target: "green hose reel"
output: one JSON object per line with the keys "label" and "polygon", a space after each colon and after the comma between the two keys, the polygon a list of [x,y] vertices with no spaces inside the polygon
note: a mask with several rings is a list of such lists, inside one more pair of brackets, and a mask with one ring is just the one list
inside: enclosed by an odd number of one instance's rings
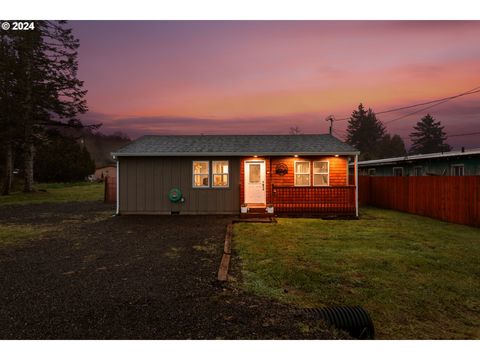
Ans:
{"label": "green hose reel", "polygon": [[169,200],[174,203],[180,202],[183,199],[181,190],[177,188],[173,188],[169,190],[168,196]]}

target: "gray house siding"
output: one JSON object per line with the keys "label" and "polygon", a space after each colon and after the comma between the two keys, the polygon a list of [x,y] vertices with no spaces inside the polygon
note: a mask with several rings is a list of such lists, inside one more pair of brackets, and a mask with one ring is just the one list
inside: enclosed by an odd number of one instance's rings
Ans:
{"label": "gray house siding", "polygon": [[[240,212],[240,183],[240,162],[238,157],[119,157],[119,213],[124,214],[170,214],[175,211],[184,214],[235,214]],[[193,188],[192,183],[192,164],[193,160],[229,160],[229,187],[224,189],[216,188],[203,189]],[[172,203],[167,196],[171,188],[179,188],[185,200],[183,203]]]}

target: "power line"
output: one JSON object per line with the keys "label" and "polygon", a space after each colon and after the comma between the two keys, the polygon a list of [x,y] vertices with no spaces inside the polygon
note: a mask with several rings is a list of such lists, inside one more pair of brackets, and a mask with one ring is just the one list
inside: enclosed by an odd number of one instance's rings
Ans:
{"label": "power line", "polygon": [[475,132],[459,134],[448,135],[447,133],[447,136],[448,138],[455,137],[467,136],[474,135],[480,135],[480,130],[479,132]]}
{"label": "power line", "polygon": [[442,101],[437,103],[420,109],[415,111],[401,116],[384,122],[384,124],[388,124],[405,118],[418,113],[422,112],[426,110],[442,104],[451,100],[444,100]]}
{"label": "power line", "polygon": [[[430,106],[406,115],[404,117],[412,115],[416,113],[424,110],[441,104],[448,101],[464,96],[474,94],[480,92],[480,86],[453,96],[452,96],[434,100],[422,103],[415,104],[413,105],[396,108],[374,113],[377,115],[403,110],[420,106],[434,104]],[[351,117],[346,117],[344,118],[336,119],[336,121],[342,121],[349,120]],[[400,119],[399,117],[398,119],[390,120],[389,122],[395,121]]]}

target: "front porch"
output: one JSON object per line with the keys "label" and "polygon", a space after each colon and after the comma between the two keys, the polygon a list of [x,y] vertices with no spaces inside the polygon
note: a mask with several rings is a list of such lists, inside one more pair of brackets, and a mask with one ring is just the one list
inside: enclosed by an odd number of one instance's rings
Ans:
{"label": "front porch", "polygon": [[[272,204],[245,204],[247,210],[241,214],[241,218],[262,217],[269,217],[277,215],[299,216],[352,217],[356,216],[355,186],[315,187],[276,186],[272,184]],[[268,207],[273,208],[273,212],[267,211]]]}
{"label": "front porch", "polygon": [[276,186],[272,185],[272,204],[276,214],[296,215],[343,216],[356,216],[356,205],[355,186],[314,187]]}
{"label": "front porch", "polygon": [[280,157],[266,156],[247,157],[242,159],[241,166],[240,200],[242,205],[241,218],[255,217],[288,216],[323,217],[354,217],[358,216],[357,202],[356,167],[351,177],[348,171],[348,165],[349,157],[344,155],[300,156],[293,155]]}

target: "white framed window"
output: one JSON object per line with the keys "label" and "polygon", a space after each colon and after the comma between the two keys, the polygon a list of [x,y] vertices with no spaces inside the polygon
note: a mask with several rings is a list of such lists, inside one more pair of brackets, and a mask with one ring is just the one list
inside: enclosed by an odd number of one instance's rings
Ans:
{"label": "white framed window", "polygon": [[368,171],[368,176],[375,176],[376,174],[376,169],[374,168],[369,168]]}
{"label": "white framed window", "polygon": [[393,176],[403,176],[403,167],[394,167],[393,170]]}
{"label": "white framed window", "polygon": [[212,187],[228,187],[229,185],[229,162],[227,161],[223,160],[221,161],[212,161]]}
{"label": "white framed window", "polygon": [[421,166],[417,166],[415,167],[414,168],[414,176],[422,176],[423,174],[423,167]]}
{"label": "white framed window", "polygon": [[327,161],[314,161],[313,164],[313,185],[316,186],[328,186],[329,184],[329,162]]}
{"label": "white framed window", "polygon": [[193,180],[192,178],[193,184],[191,185],[195,188],[208,188],[210,185],[210,170],[209,161],[193,161]]}
{"label": "white framed window", "polygon": [[310,186],[310,162],[308,161],[295,161],[294,164],[294,185],[297,186]]}
{"label": "white framed window", "polygon": [[451,175],[454,176],[464,176],[464,165],[462,164],[453,164],[451,168]]}

